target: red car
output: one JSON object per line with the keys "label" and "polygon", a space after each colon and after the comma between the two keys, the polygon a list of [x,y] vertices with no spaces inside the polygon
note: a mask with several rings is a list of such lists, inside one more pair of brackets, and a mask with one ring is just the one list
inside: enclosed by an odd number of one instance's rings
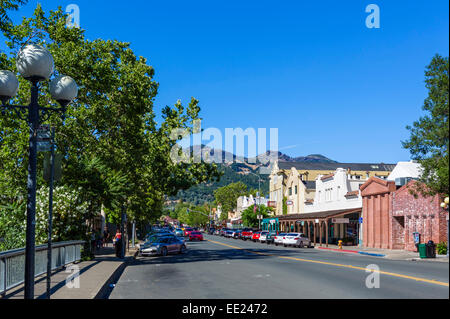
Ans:
{"label": "red car", "polygon": [[189,235],[189,240],[191,241],[195,240],[199,240],[201,241],[203,240],[203,236],[201,232],[197,231],[191,231]]}
{"label": "red car", "polygon": [[184,231],[184,236],[190,236],[190,234],[193,230],[194,232],[194,229],[190,227],[186,227]]}
{"label": "red car", "polygon": [[253,233],[252,229],[247,229],[249,228],[242,230],[240,238],[244,240],[250,239],[250,240],[252,239],[252,235]]}
{"label": "red car", "polygon": [[253,242],[259,241],[260,235],[261,235],[261,231],[256,231],[258,232],[253,232],[252,234],[252,238],[251,238]]}

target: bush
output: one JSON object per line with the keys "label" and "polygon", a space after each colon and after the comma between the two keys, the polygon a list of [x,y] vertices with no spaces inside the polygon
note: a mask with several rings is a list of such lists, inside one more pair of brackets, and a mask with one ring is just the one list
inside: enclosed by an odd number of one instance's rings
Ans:
{"label": "bush", "polygon": [[442,242],[442,243],[437,244],[437,254],[442,255],[446,255],[447,253],[447,244],[446,242]]}

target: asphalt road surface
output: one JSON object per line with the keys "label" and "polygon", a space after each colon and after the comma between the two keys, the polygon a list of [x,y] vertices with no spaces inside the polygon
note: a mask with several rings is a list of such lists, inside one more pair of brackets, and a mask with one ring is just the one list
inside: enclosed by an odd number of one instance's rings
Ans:
{"label": "asphalt road surface", "polygon": [[[152,299],[247,299],[263,298],[270,299],[294,299],[325,298],[329,299],[360,298],[366,299],[379,298],[449,298],[449,264],[444,262],[422,261],[397,261],[356,254],[325,251],[311,248],[294,248],[270,245],[207,235],[203,242],[187,242],[188,251],[184,254],[161,257],[138,257],[135,262],[126,267],[110,295],[111,299],[123,298]],[[377,284],[376,276],[379,276],[379,288],[368,288],[366,282],[373,286]],[[368,265],[380,272],[365,272]]]}

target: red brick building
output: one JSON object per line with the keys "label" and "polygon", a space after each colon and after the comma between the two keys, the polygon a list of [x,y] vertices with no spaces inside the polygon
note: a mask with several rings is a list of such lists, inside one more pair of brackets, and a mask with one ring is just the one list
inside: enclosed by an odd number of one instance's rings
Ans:
{"label": "red brick building", "polygon": [[398,188],[394,182],[372,177],[365,183],[360,188],[363,201],[363,245],[367,247],[389,249],[403,249],[412,251],[416,250],[413,236],[413,232],[420,232],[420,242],[425,243],[432,239],[435,243],[447,242],[447,223],[446,218],[447,212],[439,206],[441,201],[439,196],[429,197],[425,197],[418,195],[416,199],[410,192],[410,189],[416,181],[412,180],[405,185]]}

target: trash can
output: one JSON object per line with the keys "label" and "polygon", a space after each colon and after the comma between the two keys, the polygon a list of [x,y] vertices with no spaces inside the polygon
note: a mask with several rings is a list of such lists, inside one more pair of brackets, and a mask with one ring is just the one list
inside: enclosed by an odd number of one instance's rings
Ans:
{"label": "trash can", "polygon": [[421,258],[427,258],[427,245],[425,244],[418,244],[419,252],[420,259]]}
{"label": "trash can", "polygon": [[436,258],[436,246],[432,240],[430,240],[426,245],[426,252],[427,258]]}

